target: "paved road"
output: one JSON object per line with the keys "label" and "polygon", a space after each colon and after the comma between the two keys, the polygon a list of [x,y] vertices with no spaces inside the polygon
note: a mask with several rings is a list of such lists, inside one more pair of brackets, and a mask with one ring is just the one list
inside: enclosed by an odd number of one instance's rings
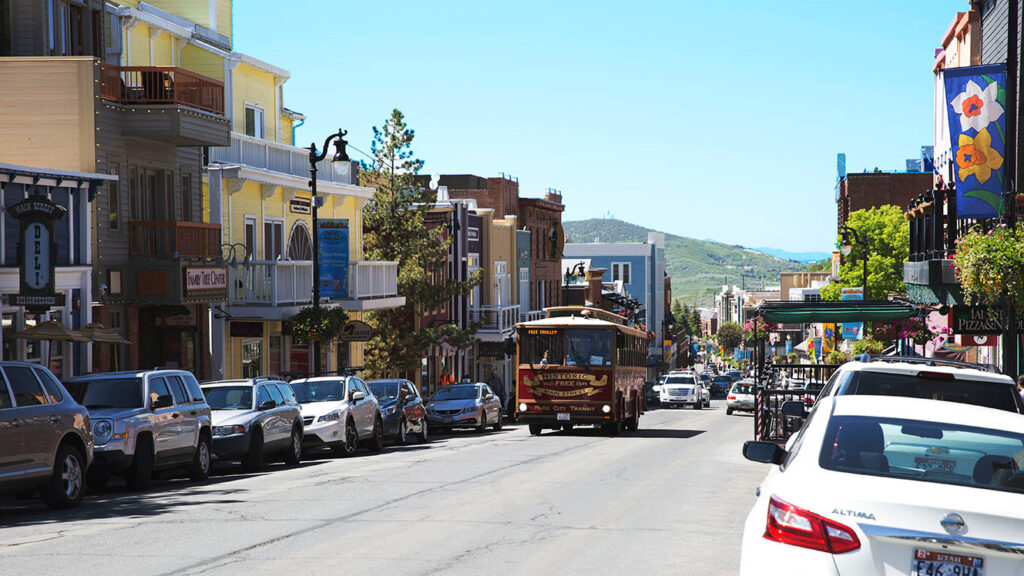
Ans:
{"label": "paved road", "polygon": [[320,458],[291,469],[276,464],[260,474],[243,475],[225,466],[207,484],[195,485],[183,479],[160,481],[146,494],[133,494],[116,485],[89,497],[78,510],[53,514],[34,501],[0,498],[0,564],[3,574],[212,574],[273,573],[287,576],[311,574],[659,574],[736,574],[741,527],[765,468],[742,459],[739,446],[752,434],[750,416],[726,416],[721,400],[707,410],[655,410],[642,417],[640,432],[609,438],[588,429],[530,437],[524,427],[509,427],[495,434],[456,433],[416,445],[345,459]]}

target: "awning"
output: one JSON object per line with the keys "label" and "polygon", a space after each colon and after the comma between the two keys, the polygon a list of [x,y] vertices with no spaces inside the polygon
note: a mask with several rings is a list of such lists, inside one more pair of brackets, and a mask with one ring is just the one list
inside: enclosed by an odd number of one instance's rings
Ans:
{"label": "awning", "polygon": [[907,303],[895,301],[853,301],[819,302],[767,301],[759,303],[753,314],[770,323],[836,323],[847,322],[892,321],[908,318],[918,313],[918,307]]}

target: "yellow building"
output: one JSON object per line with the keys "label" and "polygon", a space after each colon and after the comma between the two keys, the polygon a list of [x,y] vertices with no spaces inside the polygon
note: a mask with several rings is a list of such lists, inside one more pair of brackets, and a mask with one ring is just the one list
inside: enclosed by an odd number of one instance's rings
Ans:
{"label": "yellow building", "polygon": [[521,317],[517,276],[516,243],[517,217],[512,214],[503,219],[495,219],[493,209],[476,209],[476,213],[481,219],[482,248],[479,268],[482,275],[482,281],[472,300],[470,314],[472,321],[478,323],[477,344],[473,372],[477,381],[488,381],[494,373],[501,379],[506,399],[514,381],[515,374],[514,361],[504,354],[505,339],[513,335],[515,325],[520,321]]}
{"label": "yellow building", "polygon": [[[232,53],[226,57],[226,93],[231,106],[231,145],[210,150],[204,178],[204,212],[210,222],[221,224],[229,285],[227,300],[214,308],[212,327],[214,378],[237,378],[268,374],[303,375],[312,371],[310,345],[286,334],[286,320],[312,302],[313,263],[312,240],[312,200],[308,185],[310,170],[308,149],[293,146],[293,122],[305,118],[283,106],[283,87],[290,73],[244,54]],[[352,320],[360,320],[364,311],[401,306],[405,300],[397,295],[397,262],[362,262],[362,208],[372,197],[373,189],[358,186],[356,163],[344,163],[342,171],[334,170],[329,159],[318,166],[318,195],[322,201],[318,214],[320,220],[337,219],[347,224],[347,250],[341,260],[347,269],[347,294],[322,303],[344,307]],[[321,373],[329,373],[348,367],[362,365],[363,343],[337,343],[322,350]],[[339,254],[321,246],[321,257],[337,261]]]}

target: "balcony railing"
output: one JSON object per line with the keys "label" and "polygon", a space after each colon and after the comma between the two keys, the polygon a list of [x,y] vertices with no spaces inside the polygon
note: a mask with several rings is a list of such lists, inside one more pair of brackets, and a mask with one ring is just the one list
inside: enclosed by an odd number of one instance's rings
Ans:
{"label": "balcony railing", "polygon": [[160,66],[119,66],[103,63],[101,67],[101,95],[103,99],[126,104],[178,104],[206,111],[223,116],[225,108],[224,84],[217,80],[178,67]]}
{"label": "balcony railing", "polygon": [[542,319],[545,317],[545,312],[542,310],[532,310],[521,313],[521,322],[525,322]]}
{"label": "balcony railing", "polygon": [[312,302],[313,270],[311,261],[251,261],[246,264],[237,264],[228,268],[229,298],[233,305],[259,305],[300,304]]}
{"label": "balcony railing", "polygon": [[[209,161],[227,164],[235,164],[306,178],[310,176],[309,154],[307,149],[273,142],[232,132],[230,146],[210,148]],[[318,181],[332,182],[346,184],[351,183],[351,176],[337,174],[331,168],[329,157],[318,164]]]}
{"label": "balcony railing", "polygon": [[129,252],[131,258],[217,258],[221,256],[221,225],[193,222],[163,221],[137,221],[129,223]]}
{"label": "balcony railing", "polygon": [[478,331],[482,333],[509,334],[520,320],[520,305],[505,306],[485,305],[470,310],[470,321],[479,325]]}
{"label": "balcony railing", "polygon": [[[282,261],[252,261],[228,267],[229,297],[232,305],[294,305],[312,303],[313,261]],[[362,300],[397,296],[397,262],[381,262],[362,261],[349,264],[349,299]]]}

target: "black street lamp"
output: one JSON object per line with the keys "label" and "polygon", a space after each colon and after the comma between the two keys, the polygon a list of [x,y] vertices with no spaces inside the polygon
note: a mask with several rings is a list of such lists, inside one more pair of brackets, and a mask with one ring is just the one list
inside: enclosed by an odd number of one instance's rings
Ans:
{"label": "black street lamp", "polygon": [[[323,145],[322,152],[317,152],[315,142],[308,147],[311,177],[309,184],[311,191],[311,212],[313,232],[312,236],[313,276],[313,308],[317,311],[320,307],[320,287],[318,209],[320,204],[317,192],[317,163],[326,157],[328,148],[333,140],[336,152],[332,159],[332,167],[336,170],[348,168],[349,157],[346,150],[347,142],[343,139],[348,133],[340,128],[337,133],[328,136]],[[320,372],[320,343],[317,339],[313,344],[313,376],[318,376]]]}
{"label": "black street lamp", "polygon": [[864,260],[863,267],[863,288],[864,300],[868,300],[868,257],[867,236],[862,237],[853,229],[847,226],[842,226],[843,235],[842,242],[839,248],[841,253],[844,257],[849,256],[852,250],[852,245],[849,238],[851,234],[855,242],[861,246]]}

